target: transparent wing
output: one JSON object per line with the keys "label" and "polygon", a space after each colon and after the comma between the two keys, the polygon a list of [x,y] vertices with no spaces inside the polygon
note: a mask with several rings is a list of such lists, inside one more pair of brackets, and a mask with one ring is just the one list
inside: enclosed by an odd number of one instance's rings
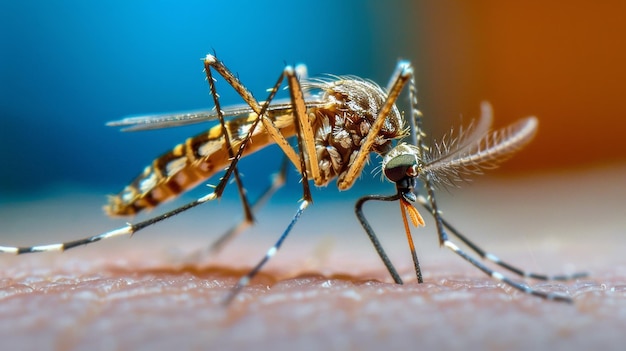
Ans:
{"label": "transparent wing", "polygon": [[[122,131],[140,131],[182,126],[210,121],[216,120],[218,116],[214,108],[210,110],[198,110],[161,114],[154,114],[131,116],[115,121],[108,122],[106,126],[122,127]],[[228,107],[223,110],[223,114],[225,118],[252,113],[254,111],[247,105],[236,105]],[[291,103],[289,99],[277,100],[269,106],[268,111],[274,111],[287,110],[291,109]],[[323,105],[323,103],[318,101],[307,101],[307,107],[314,107]]]}
{"label": "transparent wing", "polygon": [[107,122],[106,126],[118,127],[122,127],[121,131],[139,131],[173,127],[187,125],[209,121],[216,119],[217,115],[214,110],[196,110],[192,111],[183,111],[172,113],[160,114],[134,115],[115,121]]}
{"label": "transparent wing", "polygon": [[[447,185],[454,185],[460,182],[469,180],[471,175],[482,174],[484,170],[496,167],[529,142],[537,132],[538,120],[534,117],[528,117],[502,129],[483,134],[480,138],[474,139],[479,132],[470,132],[470,137],[458,136],[464,142],[457,144],[435,143],[429,151],[422,171],[429,173],[436,183]],[[478,126],[484,124],[479,121]]]}

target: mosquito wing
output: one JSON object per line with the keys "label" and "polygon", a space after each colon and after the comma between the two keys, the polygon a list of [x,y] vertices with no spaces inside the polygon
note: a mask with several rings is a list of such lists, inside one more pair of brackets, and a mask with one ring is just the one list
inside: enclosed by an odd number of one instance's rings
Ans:
{"label": "mosquito wing", "polygon": [[[460,182],[469,180],[471,175],[482,174],[485,169],[494,168],[528,143],[536,133],[538,121],[535,117],[528,117],[502,129],[485,133],[478,139],[474,139],[484,123],[479,122],[475,130],[469,132],[471,137],[458,136],[463,141],[457,145],[453,143],[447,144],[445,142],[435,143],[426,156],[426,162],[423,168],[423,173],[429,173],[437,183],[447,185],[454,185]],[[483,104],[483,116],[487,111],[490,116],[490,106]]]}
{"label": "mosquito wing", "polygon": [[[122,127],[122,131],[140,131],[158,129],[188,125],[210,121],[217,120],[218,116],[214,108],[210,110],[202,110],[184,111],[172,113],[130,116],[120,120],[108,122],[106,126]],[[223,115],[225,118],[249,114],[254,112],[248,105],[237,105],[228,107],[223,110]],[[292,105],[289,99],[284,99],[271,104],[268,109],[269,112],[273,111],[290,110]],[[317,101],[307,101],[307,107],[313,107],[322,106],[324,103]]]}
{"label": "mosquito wing", "polygon": [[182,111],[173,113],[159,114],[134,115],[115,121],[107,122],[106,126],[118,127],[122,127],[121,131],[139,131],[173,127],[187,125],[209,121],[216,119],[217,115],[214,110],[195,110],[191,111]]}

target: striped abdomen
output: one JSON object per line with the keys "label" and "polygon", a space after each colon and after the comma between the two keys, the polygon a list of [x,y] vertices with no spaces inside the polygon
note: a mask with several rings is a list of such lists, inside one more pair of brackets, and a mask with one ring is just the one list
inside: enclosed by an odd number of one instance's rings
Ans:
{"label": "striped abdomen", "polygon": [[[190,138],[156,159],[129,185],[120,193],[109,198],[109,203],[103,208],[108,215],[115,216],[132,215],[146,208],[152,208],[194,187],[228,166],[231,162],[222,131],[222,127],[218,124],[207,131]],[[247,134],[257,116],[255,113],[226,121],[226,127],[232,148],[235,154],[243,139]],[[245,156],[273,143],[273,141],[260,122],[243,154]],[[286,138],[295,134],[295,128],[290,110],[281,114],[269,116]]]}

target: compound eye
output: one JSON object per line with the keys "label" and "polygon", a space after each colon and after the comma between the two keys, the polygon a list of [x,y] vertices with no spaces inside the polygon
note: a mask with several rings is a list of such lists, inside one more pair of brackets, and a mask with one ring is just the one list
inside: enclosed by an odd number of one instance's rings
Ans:
{"label": "compound eye", "polygon": [[400,155],[393,158],[385,164],[384,172],[385,176],[391,181],[396,183],[404,178],[409,177],[416,177],[418,174],[418,168],[416,162],[417,161],[414,155],[404,154],[406,155]]}

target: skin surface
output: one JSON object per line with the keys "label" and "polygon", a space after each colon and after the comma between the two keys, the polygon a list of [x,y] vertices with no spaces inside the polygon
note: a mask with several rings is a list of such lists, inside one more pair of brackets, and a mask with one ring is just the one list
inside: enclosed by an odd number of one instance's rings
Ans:
{"label": "skin surface", "polygon": [[[406,284],[394,285],[351,212],[353,200],[315,200],[275,258],[227,308],[221,304],[236,280],[260,259],[284,227],[297,204],[270,203],[257,217],[259,224],[235,240],[215,257],[196,252],[235,222],[222,220],[239,210],[234,203],[209,204],[137,234],[131,240],[115,239],[65,252],[0,257],[0,336],[6,349],[205,349],[331,349],[471,349],[475,350],[582,349],[621,350],[626,326],[626,260],[623,253],[626,212],[623,207],[625,167],[501,180],[486,178],[464,189],[439,192],[444,216],[482,247],[515,265],[541,273],[590,272],[590,277],[571,282],[528,282],[536,288],[567,293],[576,301],[571,305],[546,301],[520,293],[494,281],[446,249],[438,249],[433,222],[422,210],[427,226],[413,232],[426,283],[417,285],[396,204],[366,204],[365,212]],[[74,193],[34,201],[5,203],[1,208],[2,244],[13,245],[40,244],[73,239],[114,228],[115,224],[98,213],[101,197]]]}

